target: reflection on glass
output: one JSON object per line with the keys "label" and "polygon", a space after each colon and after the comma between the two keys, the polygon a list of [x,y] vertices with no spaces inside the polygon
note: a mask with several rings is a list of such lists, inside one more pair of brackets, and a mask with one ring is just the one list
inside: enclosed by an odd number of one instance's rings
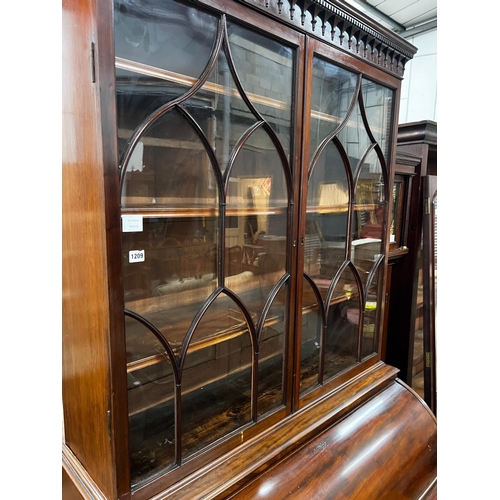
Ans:
{"label": "reflection on glass", "polygon": [[[286,244],[288,192],[282,163],[274,145],[266,131],[261,127],[250,136],[240,150],[235,160],[230,173],[226,211],[229,217],[226,229],[226,242],[231,241],[231,247],[240,246],[242,250],[241,275],[226,277],[225,285],[240,296],[244,302],[259,318],[270,292],[284,274],[286,267]],[[232,221],[235,228],[228,227]]]}
{"label": "reflection on glass", "polygon": [[356,281],[351,269],[347,267],[335,287],[333,296],[329,306],[325,348],[325,357],[324,378],[326,379],[337,374],[356,363],[357,359],[360,308],[359,293]]}
{"label": "reflection on glass", "polygon": [[306,226],[304,248],[304,269],[314,280],[325,300],[325,295],[330,282],[346,259],[347,227],[349,204],[349,186],[346,168],[335,144],[331,141],[325,148],[320,156],[313,166],[308,185],[307,210]]}
{"label": "reflection on glass", "polygon": [[196,93],[194,97],[186,101],[186,105],[193,107],[200,101],[206,103],[207,110],[210,110],[210,120],[205,121],[202,126],[207,137],[214,150],[221,172],[225,171],[234,148],[247,129],[258,121],[243,99],[237,88],[226,57],[225,53],[221,51],[206,84]]}
{"label": "reflection on glass", "polygon": [[[194,217],[187,220],[180,218],[144,217],[142,221],[143,228],[141,232],[122,232],[123,266],[123,274],[126,306],[131,309],[142,308],[142,299],[151,299],[146,314],[152,318],[156,310],[161,311],[167,303],[172,308],[204,301],[207,295],[215,289],[216,283],[217,255],[217,243],[215,238],[217,234],[216,217]],[[174,318],[165,318],[163,322],[167,325]],[[139,255],[142,259],[137,260],[134,255]]]}
{"label": "reflection on glass", "polygon": [[[361,361],[360,355],[367,355],[375,349],[373,333],[377,318],[372,315],[379,301],[375,279],[368,293],[370,297],[367,307],[363,309],[362,303],[367,291],[359,289],[367,284],[375,266],[379,264],[383,251],[384,234],[387,215],[386,190],[388,143],[392,117],[392,91],[315,56],[313,60],[312,103],[309,151],[309,173],[304,245],[304,274],[301,352],[301,377],[300,390],[302,394]],[[363,337],[363,348],[358,344],[362,332],[371,337],[371,343]]]}
{"label": "reflection on glass", "polygon": [[402,205],[403,199],[403,182],[397,179],[397,175],[394,181],[392,196],[390,236],[390,241],[391,245],[395,246],[399,246],[401,239],[402,213],[403,209]]}
{"label": "reflection on glass", "polygon": [[310,148],[310,160],[315,153],[318,147],[326,137],[333,133],[344,120],[355,96],[357,76],[354,74],[318,57],[313,58],[313,79],[311,113]]}
{"label": "reflection on glass", "polygon": [[376,339],[377,317],[378,302],[377,304],[379,277],[380,271],[378,269],[371,283],[366,294],[366,302],[364,312],[363,330],[362,339],[362,357],[365,357],[377,351]]}
{"label": "reflection on glass", "polygon": [[382,251],[382,245],[386,212],[385,193],[385,186],[380,163],[376,151],[372,150],[363,163],[355,189],[355,218],[353,228],[353,235],[351,260],[359,270],[363,282],[365,282],[368,275]]}
{"label": "reflection on glass", "polygon": [[[270,125],[278,137],[285,152],[289,157],[290,152],[292,92],[293,86],[293,50],[275,41],[233,23],[228,23],[228,28],[230,47],[235,67],[240,81],[249,99],[261,115]],[[234,112],[239,115],[237,107]]]}
{"label": "reflection on glass", "polygon": [[[132,486],[138,486],[145,480],[214,444],[218,439],[283,405],[283,375],[288,282],[287,258],[290,222],[291,148],[295,50],[231,22],[219,50],[215,40],[226,31],[218,26],[225,20],[177,0],[153,0],[139,4],[121,0],[115,4],[117,114],[122,184],[121,188],[123,271],[126,313],[137,315],[138,320],[126,320],[127,361],[130,378],[130,426],[134,430],[131,463]],[[178,360],[178,380],[174,380],[167,352]],[[202,77],[206,78],[192,96],[185,95]],[[151,323],[161,342],[140,321]],[[179,387],[180,397],[172,397],[174,388]],[[182,415],[181,422],[174,421],[173,414]],[[180,431],[181,443],[174,441]]]}
{"label": "reflection on glass", "polygon": [[204,352],[212,346],[213,358],[204,360],[196,369],[184,371],[182,382],[182,453],[183,459],[193,454],[251,420],[251,398],[252,346],[246,321],[240,309],[229,297],[223,294],[218,297],[207,310],[198,325],[190,342],[186,359],[187,364],[199,351]]}
{"label": "reflection on glass", "polygon": [[133,319],[126,317],[126,323],[127,331],[134,331],[139,339],[143,351],[139,353],[133,348],[137,343],[127,336],[127,370],[130,452],[130,457],[132,469],[132,484],[140,478],[148,478],[159,469],[173,464],[175,458],[174,447],[174,406],[173,402],[175,382],[171,364],[162,345],[152,333]]}
{"label": "reflection on glass", "polygon": [[266,324],[261,333],[259,339],[259,358],[258,377],[259,383],[258,394],[258,415],[260,416],[279,407],[283,404],[283,389],[282,385],[283,377],[283,369],[285,341],[285,323],[283,319],[283,315],[285,311],[286,297],[286,289],[283,285],[273,302],[269,312],[266,317]]}
{"label": "reflection on glass", "polygon": [[364,155],[372,144],[372,142],[365,127],[359,102],[357,102],[347,122],[347,125],[339,132],[338,136],[347,154],[352,171],[355,170],[360,160]]}
{"label": "reflection on glass", "polygon": [[[116,79],[118,138],[120,154],[124,152],[126,144],[134,132],[153,111],[182,95],[196,83],[208,64],[216,38],[218,21],[215,16],[190,7],[182,2],[170,0],[165,1],[153,0],[141,3],[118,0],[115,4],[114,20],[115,52],[117,60]],[[206,107],[210,104],[205,101],[196,103],[198,107]]]}
{"label": "reflection on glass", "polygon": [[394,91],[369,80],[363,78],[362,83],[362,92],[365,111],[370,130],[381,149],[387,162],[390,144],[388,140],[391,130],[392,104]]}
{"label": "reflection on glass", "polygon": [[214,211],[218,205],[218,193],[213,183],[213,166],[202,142],[191,123],[175,108],[161,116],[152,124],[135,147],[125,168],[122,192],[122,207],[144,207],[157,209],[163,207],[171,209],[175,207],[184,208],[190,207]]}
{"label": "reflection on glass", "polygon": [[186,2],[170,0],[149,0],[145,2],[133,2],[129,0],[115,0],[114,5],[114,21],[115,53],[117,57],[127,59],[175,73],[198,79],[209,61],[216,37],[218,22],[217,17],[190,5]]}
{"label": "reflection on glass", "polygon": [[[118,133],[118,143],[120,154],[124,153],[127,145],[127,141],[131,138],[135,130],[146,120],[148,116],[162,106],[185,92],[186,88],[176,83],[153,76],[147,76],[117,67],[116,72],[116,92]],[[139,152],[137,152],[132,162],[136,168],[141,168]]]}
{"label": "reflection on glass", "polygon": [[321,308],[313,289],[307,279],[303,279],[302,313],[301,359],[300,386],[300,390],[301,394],[317,385],[319,381],[320,363],[320,349],[322,342],[321,335],[323,323],[321,316]]}

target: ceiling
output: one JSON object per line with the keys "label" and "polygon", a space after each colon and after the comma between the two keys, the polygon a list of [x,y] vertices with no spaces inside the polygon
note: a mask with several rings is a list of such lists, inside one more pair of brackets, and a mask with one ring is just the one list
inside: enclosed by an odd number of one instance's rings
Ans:
{"label": "ceiling", "polygon": [[343,0],[347,3],[355,7],[384,26],[396,32],[401,36],[405,38],[411,37],[437,27],[437,0]]}

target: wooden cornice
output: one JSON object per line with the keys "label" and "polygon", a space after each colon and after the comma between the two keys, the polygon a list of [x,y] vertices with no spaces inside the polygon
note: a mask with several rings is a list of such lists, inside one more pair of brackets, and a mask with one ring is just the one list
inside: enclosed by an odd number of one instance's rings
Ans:
{"label": "wooden cornice", "polygon": [[[420,156],[413,155],[403,151],[397,150],[396,155],[396,165],[398,165],[403,165],[415,168],[420,164],[422,160]],[[396,172],[398,170],[397,166],[396,167]]]}
{"label": "wooden cornice", "polygon": [[398,144],[422,143],[437,146],[437,125],[436,121],[426,120],[416,122],[409,122],[404,124],[400,124],[398,128],[398,133],[397,140]]}
{"label": "wooden cornice", "polygon": [[238,0],[245,4],[266,12],[274,17],[326,42],[352,54],[387,72],[402,78],[406,64],[415,55],[417,48],[398,35],[362,13],[353,7],[338,0]]}

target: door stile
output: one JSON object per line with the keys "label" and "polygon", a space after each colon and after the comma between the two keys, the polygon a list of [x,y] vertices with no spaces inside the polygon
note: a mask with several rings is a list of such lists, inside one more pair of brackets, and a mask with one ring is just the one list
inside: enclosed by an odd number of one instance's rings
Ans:
{"label": "door stile", "polygon": [[304,247],[306,220],[309,146],[310,115],[306,110],[311,109],[312,65],[313,52],[311,46],[310,37],[306,36],[304,50],[302,59],[304,68],[303,88],[301,93],[302,99],[302,118],[299,122],[303,131],[299,137],[301,154],[300,159],[300,166],[296,170],[295,184],[296,188],[296,235],[294,247],[295,261],[294,274],[296,282],[295,294],[293,304],[295,326],[294,331],[294,352],[293,363],[294,367],[293,388],[293,400],[292,411],[297,411],[300,407],[300,388],[301,354],[302,320],[303,285],[304,253]]}

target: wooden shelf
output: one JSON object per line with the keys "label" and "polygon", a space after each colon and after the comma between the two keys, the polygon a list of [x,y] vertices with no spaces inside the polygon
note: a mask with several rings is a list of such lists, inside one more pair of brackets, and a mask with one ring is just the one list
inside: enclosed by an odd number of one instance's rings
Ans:
{"label": "wooden shelf", "polygon": [[[151,197],[135,197],[132,202],[131,198],[127,198],[122,209],[122,215],[139,215],[145,218],[180,218],[203,217],[218,217],[220,213],[220,209],[212,201],[211,205],[200,205],[199,200],[190,204],[188,200],[182,200],[182,204],[171,198],[156,198],[154,204]],[[238,207],[226,205],[225,215],[245,217],[253,215],[287,215],[287,207],[285,202],[282,206],[269,207],[265,209],[257,209],[246,207]]]}
{"label": "wooden shelf", "polygon": [[[155,325],[163,334],[168,341],[175,355],[179,355],[185,336],[198,309],[198,306],[184,306],[173,309],[165,309],[153,312],[144,312],[145,317]],[[208,310],[198,328],[196,337],[192,340],[189,346],[190,353],[213,346],[237,337],[248,332],[247,324],[242,314],[240,322],[233,316],[234,324],[226,328],[220,329],[221,319],[220,314],[212,314]],[[129,359],[127,365],[127,372],[131,373],[161,363],[169,358],[165,352],[153,353],[158,344],[152,333],[146,338],[143,333],[145,328],[137,322],[138,325],[127,329],[127,338],[133,352],[137,354],[136,359]],[[320,309],[315,295],[311,289],[307,288],[304,292],[304,303],[309,305],[302,307],[303,314],[309,314]],[[333,296],[329,305],[336,304],[357,298],[358,294],[346,292]],[[265,319],[264,328],[269,327],[285,320],[284,314],[272,314]],[[246,303],[249,310],[258,310],[262,303]],[[157,299],[146,299],[137,302],[142,308],[144,303]],[[180,318],[173,326],[168,320],[173,317]],[[134,310],[133,304],[129,304],[129,309]],[[257,318],[256,313],[252,313],[253,319]],[[260,294],[262,290],[254,290]],[[238,315],[240,311],[233,311]],[[166,306],[168,301],[163,300]]]}
{"label": "wooden shelf", "polygon": [[[182,74],[119,57],[115,57],[115,68],[143,75],[177,84],[187,88],[192,88],[198,81],[198,79]],[[242,99],[241,95],[237,89],[212,82],[206,82],[201,86],[200,90],[210,93],[229,96],[233,98]],[[277,109],[284,110],[289,108],[290,104],[280,100],[271,98],[251,92],[246,92],[247,97],[255,104],[266,106]],[[333,123],[339,125],[344,118],[311,109],[311,117],[320,121]],[[364,124],[349,120],[347,127],[358,129],[362,129]],[[372,131],[378,133],[384,133],[383,129],[372,125]],[[118,82],[125,77],[118,76],[117,80]]]}

